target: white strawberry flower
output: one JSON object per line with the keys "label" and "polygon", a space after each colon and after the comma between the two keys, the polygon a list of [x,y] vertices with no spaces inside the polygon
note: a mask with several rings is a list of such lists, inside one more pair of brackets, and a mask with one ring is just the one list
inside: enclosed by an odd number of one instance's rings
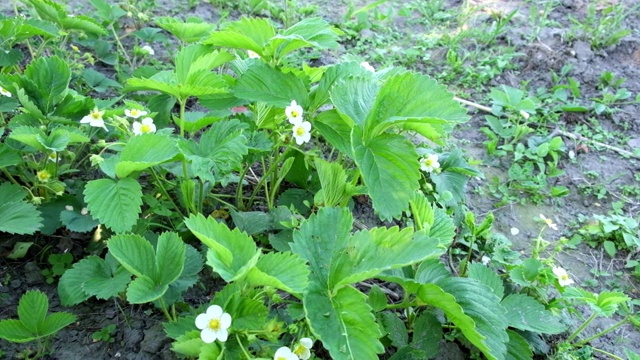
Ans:
{"label": "white strawberry flower", "polygon": [[553,267],[552,271],[557,278],[560,285],[564,287],[564,286],[568,286],[574,284],[574,282],[570,277],[566,270],[560,267]]}
{"label": "white strawberry flower", "polygon": [[139,135],[147,133],[155,133],[156,131],[156,127],[154,123],[152,118],[148,117],[145,117],[141,122],[135,121],[133,122],[132,126],[133,132],[135,135]]}
{"label": "white strawberry flower", "polygon": [[247,50],[247,54],[250,59],[257,59],[261,58],[259,54],[251,50]]}
{"label": "white strawberry flower", "polygon": [[80,123],[88,123],[90,126],[95,127],[99,127],[104,129],[107,130],[103,118],[105,111],[101,111],[96,107],[89,114],[85,116],[81,119]]}
{"label": "white strawberry flower", "polygon": [[11,92],[10,92],[2,87],[0,85],[0,95],[8,97],[12,97],[12,96]]}
{"label": "white strawberry flower", "polygon": [[424,157],[419,160],[420,165],[420,169],[425,172],[430,173],[439,169],[440,167],[439,158],[437,154],[429,154],[425,159]]}
{"label": "white strawberry flower", "polygon": [[311,127],[311,123],[307,121],[302,121],[302,122],[294,124],[292,131],[293,131],[293,137],[295,138],[297,145],[301,145],[304,143],[309,142],[311,137],[310,133]]}
{"label": "white strawberry flower", "polygon": [[360,63],[360,66],[364,68],[364,69],[373,73],[376,71],[374,67],[369,64],[369,63],[365,61]]}
{"label": "white strawberry flower", "polygon": [[141,50],[145,53],[149,55],[155,55],[155,51],[154,50],[151,46],[147,45],[146,45],[142,47],[141,46]]}
{"label": "white strawberry flower", "polygon": [[285,108],[285,113],[290,123],[295,125],[301,123],[303,120],[303,109],[300,105],[299,106],[295,100],[292,100],[290,105]]}
{"label": "white strawberry flower", "polygon": [[311,353],[310,351],[313,345],[313,340],[309,338],[301,338],[297,345],[294,347],[293,352],[296,356],[297,355],[300,360],[306,360],[310,358],[311,357]]}
{"label": "white strawberry flower", "polygon": [[299,360],[298,356],[294,353],[293,353],[291,349],[287,347],[280,347],[276,352],[274,356],[274,360]]}
{"label": "white strawberry flower", "polygon": [[558,229],[557,224],[553,223],[553,220],[544,216],[543,214],[539,214],[540,218],[544,221],[546,225],[550,227],[552,229],[557,231]]}
{"label": "white strawberry flower", "polygon": [[125,109],[125,114],[128,118],[129,117],[136,119],[142,116],[144,116],[148,114],[148,112],[143,110],[133,109]]}
{"label": "white strawberry flower", "polygon": [[221,307],[217,305],[212,305],[207,309],[206,313],[198,315],[195,320],[195,324],[198,329],[201,329],[201,339],[206,343],[211,343],[217,340],[224,343],[228,337],[228,329],[231,325],[232,319],[228,313],[225,313]]}

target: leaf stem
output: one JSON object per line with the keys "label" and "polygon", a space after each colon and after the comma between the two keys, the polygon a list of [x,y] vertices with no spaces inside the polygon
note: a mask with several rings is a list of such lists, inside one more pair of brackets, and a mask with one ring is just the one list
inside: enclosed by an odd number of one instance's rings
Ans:
{"label": "leaf stem", "polygon": [[588,338],[574,344],[572,345],[575,346],[582,346],[588,343],[593,340],[598,338],[616,329],[626,323],[629,319],[630,318],[626,317],[624,319],[608,328]]}
{"label": "leaf stem", "polygon": [[606,355],[615,360],[624,360],[624,359],[613,354],[598,348],[592,347],[592,350],[603,354]]}
{"label": "leaf stem", "polygon": [[236,338],[244,355],[245,355],[247,359],[251,360],[252,358],[245,348],[240,340],[238,333],[235,333]]}
{"label": "leaf stem", "polygon": [[582,332],[596,317],[597,316],[596,312],[593,312],[589,318],[577,329],[566,339],[566,342],[570,342]]}

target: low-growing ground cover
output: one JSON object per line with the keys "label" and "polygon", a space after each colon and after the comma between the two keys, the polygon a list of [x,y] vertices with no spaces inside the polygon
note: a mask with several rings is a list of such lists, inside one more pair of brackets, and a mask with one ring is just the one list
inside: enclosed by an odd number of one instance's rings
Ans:
{"label": "low-growing ground cover", "polygon": [[0,346],[6,358],[149,358],[402,359],[457,358],[524,359],[638,358],[637,304],[640,125],[637,120],[639,84],[638,9],[630,2],[592,1],[449,1],[347,2],[328,7],[324,2],[211,1],[180,4],[158,1],[110,3],[97,0],[64,4],[40,0],[7,5],[0,29],[4,52],[1,56],[0,233],[2,241]]}

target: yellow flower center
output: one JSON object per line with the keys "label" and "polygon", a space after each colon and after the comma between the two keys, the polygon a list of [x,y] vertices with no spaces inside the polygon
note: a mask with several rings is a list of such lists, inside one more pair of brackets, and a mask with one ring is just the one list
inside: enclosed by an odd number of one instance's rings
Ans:
{"label": "yellow flower center", "polygon": [[569,279],[569,278],[568,274],[564,274],[560,277],[562,281],[567,280]]}
{"label": "yellow flower center", "polygon": [[151,131],[151,127],[150,126],[146,124],[142,124],[140,129],[141,133],[147,133]]}
{"label": "yellow flower center", "polygon": [[94,119],[99,119],[101,118],[101,114],[98,112],[92,112],[91,115]]}
{"label": "yellow flower center", "polygon": [[51,178],[51,174],[47,171],[46,170],[42,170],[37,172],[37,176],[38,180],[42,182],[46,182]]}
{"label": "yellow flower center", "polygon": [[291,112],[291,116],[295,118],[296,118],[300,115],[299,114],[296,110],[292,110]]}
{"label": "yellow flower center", "polygon": [[137,109],[132,109],[130,113],[131,113],[132,116],[138,116],[139,112]]}
{"label": "yellow flower center", "polygon": [[213,319],[209,321],[209,328],[216,331],[220,329],[220,320],[218,319]]}
{"label": "yellow flower center", "polygon": [[293,351],[293,353],[299,356],[301,356],[305,351],[305,347],[300,344],[298,345],[297,345]]}
{"label": "yellow flower center", "polygon": [[301,127],[297,127],[295,131],[296,135],[298,136],[302,136],[306,133],[305,129]]}
{"label": "yellow flower center", "polygon": [[58,159],[56,158],[58,158],[57,153],[54,152],[49,154],[49,158],[54,161]]}
{"label": "yellow flower center", "polygon": [[428,158],[424,161],[425,166],[427,166],[431,167],[433,164],[433,160]]}
{"label": "yellow flower center", "polygon": [[286,360],[286,358],[281,356],[276,359],[277,360]]}

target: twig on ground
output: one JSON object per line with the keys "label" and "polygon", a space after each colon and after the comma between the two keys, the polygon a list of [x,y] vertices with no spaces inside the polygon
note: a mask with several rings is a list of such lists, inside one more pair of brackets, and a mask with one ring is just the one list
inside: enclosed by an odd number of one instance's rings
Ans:
{"label": "twig on ground", "polygon": [[[377,284],[380,288],[382,292],[388,295],[396,300],[398,300],[400,299],[400,295],[393,291],[387,288],[380,286],[380,284]],[[370,288],[369,289],[373,287],[373,285],[366,282],[361,282],[357,284],[368,288]]]}
{"label": "twig on ground", "polygon": [[[616,152],[624,156],[640,159],[640,156],[626,150],[613,146],[600,142],[587,138],[580,135],[571,133],[560,129],[556,129],[555,132],[563,136],[574,139],[590,143],[596,146],[604,147],[605,148]],[[455,100],[461,103],[489,113],[492,112],[491,108],[466,100],[454,96],[454,100]]]}

